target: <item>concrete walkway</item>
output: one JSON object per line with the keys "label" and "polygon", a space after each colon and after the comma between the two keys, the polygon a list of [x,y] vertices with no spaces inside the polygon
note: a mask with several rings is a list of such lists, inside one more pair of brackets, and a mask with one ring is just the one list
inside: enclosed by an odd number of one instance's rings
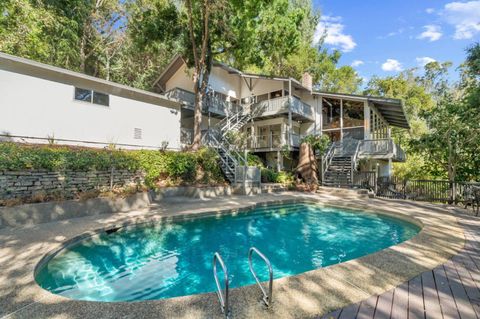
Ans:
{"label": "concrete walkway", "polygon": [[[90,216],[19,228],[0,229],[0,317],[15,318],[77,318],[81,319],[120,318],[223,318],[216,295],[212,293],[152,301],[105,303],[71,300],[48,292],[39,287],[34,280],[34,269],[45,255],[61,248],[70,239],[96,230],[129,224],[180,218],[209,214],[221,214],[274,202],[308,201],[323,205],[354,208],[395,216],[423,226],[422,231],[412,239],[400,244],[366,256],[339,264],[314,270],[295,276],[281,278],[274,281],[274,309],[266,310],[263,305],[256,285],[231,289],[231,307],[233,318],[317,318],[336,309],[341,309],[351,304],[361,304],[363,300],[371,300],[370,296],[380,295],[425,272],[444,264],[463,249],[465,224],[459,225],[455,216],[455,209],[426,203],[372,199],[359,197],[349,192],[336,192],[311,195],[302,193],[267,194],[254,196],[237,196],[200,200],[167,201],[149,209],[109,215]],[[335,315],[347,315],[346,310],[339,310]],[[352,316],[364,313],[354,310]],[[378,308],[377,297],[374,309]]]}

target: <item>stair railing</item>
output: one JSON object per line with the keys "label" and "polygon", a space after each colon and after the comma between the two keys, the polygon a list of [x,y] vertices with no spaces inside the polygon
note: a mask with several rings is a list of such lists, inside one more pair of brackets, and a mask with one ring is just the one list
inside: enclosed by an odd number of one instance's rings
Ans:
{"label": "stair railing", "polygon": [[358,156],[361,142],[359,141],[357,144],[356,148],[351,160],[351,182],[353,186],[354,172],[356,170],[357,166]]}
{"label": "stair railing", "polygon": [[336,146],[334,141],[330,146],[326,153],[324,157],[324,164],[323,173],[326,173],[331,162],[334,156]]}

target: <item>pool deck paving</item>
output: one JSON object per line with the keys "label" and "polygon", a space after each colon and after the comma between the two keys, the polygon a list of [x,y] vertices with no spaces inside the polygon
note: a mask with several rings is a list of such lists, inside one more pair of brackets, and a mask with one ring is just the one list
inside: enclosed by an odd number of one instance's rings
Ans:
{"label": "pool deck paving", "polygon": [[251,196],[237,196],[202,199],[181,199],[165,201],[146,209],[114,214],[82,217],[24,227],[0,229],[0,318],[163,318],[223,318],[215,292],[160,300],[132,302],[95,302],[71,300],[51,293],[38,286],[34,279],[35,268],[47,255],[59,249],[76,237],[113,227],[146,222],[157,222],[207,215],[228,213],[267,203],[306,201],[328,206],[346,207],[382,213],[412,222],[423,227],[420,233],[408,241],[360,258],[293,276],[274,280],[273,307],[267,310],[262,302],[259,288],[255,285],[230,289],[231,318],[348,318],[480,318],[480,222],[480,218],[469,216],[463,209],[441,205],[399,200],[368,199],[337,191],[314,194],[292,192]]}

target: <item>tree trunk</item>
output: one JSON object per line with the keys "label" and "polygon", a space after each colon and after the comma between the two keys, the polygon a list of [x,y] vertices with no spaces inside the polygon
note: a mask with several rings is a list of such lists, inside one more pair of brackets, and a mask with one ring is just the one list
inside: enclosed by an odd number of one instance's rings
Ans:
{"label": "tree trunk", "polygon": [[[199,79],[199,74],[194,74],[194,92],[195,96],[194,115],[194,133],[192,146],[192,150],[196,151],[200,148],[201,144],[201,130],[202,114],[204,91],[200,88]],[[197,71],[194,72],[197,73]]]}
{"label": "tree trunk", "polygon": [[307,184],[318,184],[318,170],[316,161],[315,154],[311,146],[307,143],[302,143],[300,146],[299,163],[297,167],[297,172]]}

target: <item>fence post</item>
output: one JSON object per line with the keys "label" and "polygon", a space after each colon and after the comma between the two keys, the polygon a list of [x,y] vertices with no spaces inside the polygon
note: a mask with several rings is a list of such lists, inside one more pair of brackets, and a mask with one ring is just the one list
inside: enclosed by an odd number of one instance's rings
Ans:
{"label": "fence post", "polygon": [[403,181],[403,199],[406,199],[406,189],[407,181],[405,178]]}
{"label": "fence post", "polygon": [[452,201],[452,203],[457,204],[456,199],[456,182],[454,182],[456,181],[452,182],[452,188],[451,186],[452,193],[451,197]]}
{"label": "fence post", "polygon": [[110,172],[110,190],[114,189],[113,188],[114,180],[114,167],[112,164]]}

